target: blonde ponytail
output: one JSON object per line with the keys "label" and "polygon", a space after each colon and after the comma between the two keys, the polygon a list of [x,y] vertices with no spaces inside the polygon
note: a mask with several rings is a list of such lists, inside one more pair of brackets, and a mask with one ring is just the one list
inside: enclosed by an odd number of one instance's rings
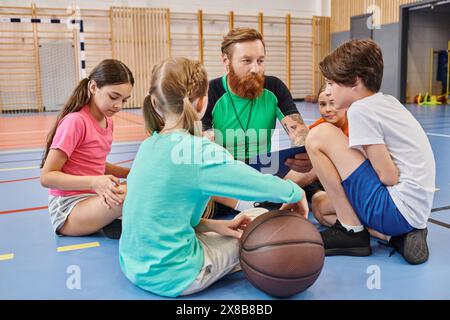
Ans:
{"label": "blonde ponytail", "polygon": [[151,95],[149,94],[145,97],[144,102],[143,112],[146,128],[149,134],[152,135],[155,131],[157,132],[161,131],[165,124],[163,119],[157,112],[152,102]]}
{"label": "blonde ponytail", "polygon": [[181,120],[183,123],[183,128],[187,130],[190,134],[198,136],[201,136],[201,132],[202,128],[200,120],[197,112],[188,97],[183,98],[183,110],[181,116]]}

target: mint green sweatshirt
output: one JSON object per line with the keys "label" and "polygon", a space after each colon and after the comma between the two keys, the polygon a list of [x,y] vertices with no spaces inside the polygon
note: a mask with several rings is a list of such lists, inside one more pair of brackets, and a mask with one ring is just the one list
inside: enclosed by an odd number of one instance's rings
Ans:
{"label": "mint green sweatshirt", "polygon": [[256,201],[269,201],[279,203],[293,203],[301,200],[301,190],[295,183],[270,175],[264,175],[245,164],[235,160],[227,150],[205,138],[193,136],[181,131],[163,135],[155,133],[141,144],[127,180],[127,194],[123,207],[123,229],[120,241],[120,265],[127,278],[136,285],[155,294],[172,297],[179,296],[195,279],[203,266],[204,254],[194,229],[199,223],[202,215],[211,196],[217,196]]}

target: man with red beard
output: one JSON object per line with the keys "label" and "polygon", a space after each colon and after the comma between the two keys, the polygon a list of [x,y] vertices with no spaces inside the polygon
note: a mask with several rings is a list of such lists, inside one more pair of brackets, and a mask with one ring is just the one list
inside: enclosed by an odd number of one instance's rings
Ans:
{"label": "man with red beard", "polygon": [[[293,145],[298,146],[304,145],[308,129],[299,113],[288,89],[282,81],[276,77],[264,75],[265,46],[262,35],[256,29],[246,28],[237,28],[230,31],[225,37],[221,45],[222,61],[227,71],[226,75],[210,81],[208,96],[208,105],[205,115],[202,120],[204,133],[227,149],[238,160],[247,161],[258,154],[264,154],[271,151],[271,138],[278,118],[291,140]],[[307,172],[311,169],[311,164],[306,154],[298,154],[296,158],[288,160],[287,164],[296,171]]]}
{"label": "man with red beard", "polygon": [[208,107],[203,120],[204,131],[214,129],[215,141],[228,149],[235,158],[241,160],[248,160],[256,155],[269,152],[271,148],[271,137],[278,117],[294,145],[304,145],[308,129],[299,113],[288,89],[282,81],[276,77],[264,75],[265,45],[261,34],[256,30],[249,28],[237,28],[232,30],[225,36],[221,46],[222,60],[227,72],[224,76],[210,81],[208,99]]}

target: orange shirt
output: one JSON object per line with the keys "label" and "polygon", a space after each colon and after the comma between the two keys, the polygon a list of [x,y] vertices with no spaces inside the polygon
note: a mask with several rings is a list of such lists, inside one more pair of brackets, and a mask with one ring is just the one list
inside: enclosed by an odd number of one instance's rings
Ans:
{"label": "orange shirt", "polygon": [[[317,119],[314,123],[309,126],[309,129],[311,129],[319,125],[326,122],[323,118]],[[346,121],[344,126],[341,129],[346,136],[348,137],[349,135],[348,121]]]}

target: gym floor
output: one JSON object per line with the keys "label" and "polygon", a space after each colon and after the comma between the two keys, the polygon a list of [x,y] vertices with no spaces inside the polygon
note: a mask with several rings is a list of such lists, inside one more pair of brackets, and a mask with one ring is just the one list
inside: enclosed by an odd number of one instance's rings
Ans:
{"label": "gym floor", "polygon": [[[23,115],[17,116],[0,115],[0,299],[166,299],[140,289],[128,281],[122,273],[118,261],[118,241],[106,238],[101,233],[86,237],[58,237],[52,231],[47,210],[47,190],[39,185],[39,166],[42,153],[41,140],[47,134],[45,121],[53,121],[54,116]],[[399,254],[390,255],[391,249],[379,244],[376,238],[372,240],[373,255],[367,257],[326,257],[324,267],[317,281],[307,290],[290,298],[299,300],[356,299],[450,299],[448,268],[450,264],[450,251],[447,246],[450,241],[450,167],[448,163],[450,156],[450,106],[420,107],[411,105],[407,107],[424,127],[433,148],[437,167],[436,184],[437,188],[429,228],[428,241],[430,249],[430,261],[418,266],[408,265]],[[140,142],[145,136],[140,111],[132,110],[119,113],[115,120],[115,141],[108,161],[130,167]],[[243,272],[237,272],[226,277],[201,293],[187,297],[187,299],[209,299],[241,300],[274,299],[251,285],[245,278]],[[316,104],[297,103],[306,122],[310,123],[319,117]],[[287,137],[281,130],[274,135],[274,147],[284,148],[289,145]],[[70,290],[74,272],[78,271],[80,288]],[[15,129],[14,122],[26,123],[29,130],[25,132]]]}

